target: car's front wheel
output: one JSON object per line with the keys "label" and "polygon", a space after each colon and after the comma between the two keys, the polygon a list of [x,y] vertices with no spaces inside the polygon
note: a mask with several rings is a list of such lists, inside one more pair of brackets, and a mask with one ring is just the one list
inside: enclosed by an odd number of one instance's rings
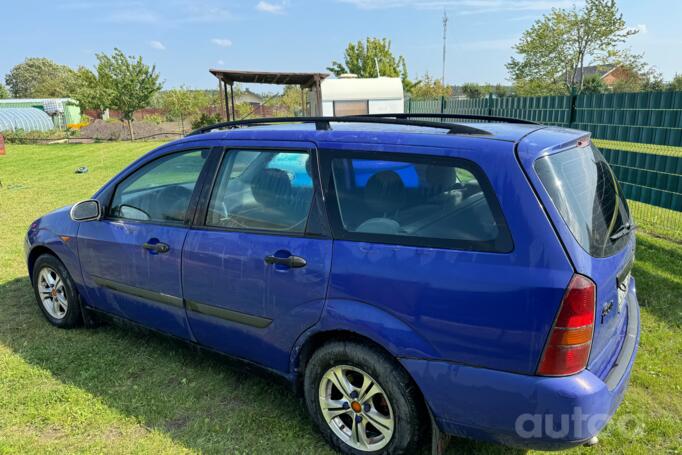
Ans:
{"label": "car's front wheel", "polygon": [[60,328],[72,328],[82,325],[81,311],[78,293],[68,272],[62,263],[54,256],[46,254],[37,258],[33,267],[33,286],[38,305],[49,322]]}
{"label": "car's front wheel", "polygon": [[418,397],[413,383],[396,362],[380,351],[356,342],[339,342],[325,344],[313,354],[306,367],[304,389],[308,410],[329,443],[341,452],[351,454],[386,453],[396,454],[414,452],[418,446],[422,427]]}

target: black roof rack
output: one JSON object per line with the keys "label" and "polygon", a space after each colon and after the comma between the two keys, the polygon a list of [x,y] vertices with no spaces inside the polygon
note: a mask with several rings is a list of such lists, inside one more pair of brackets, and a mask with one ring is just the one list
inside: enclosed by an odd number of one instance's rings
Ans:
{"label": "black roof rack", "polygon": [[[199,134],[219,129],[233,129],[247,126],[289,123],[308,123],[315,124],[317,130],[331,130],[330,123],[367,123],[397,125],[402,125],[443,129],[447,129],[449,134],[489,135],[490,133],[484,130],[470,126],[439,121],[413,120],[399,118],[404,114],[383,114],[381,115],[376,115],[337,117],[293,117],[259,118],[223,122],[199,128],[191,132],[188,136]],[[423,118],[434,117],[439,117],[439,114],[428,114]]]}
{"label": "black roof rack", "polygon": [[435,113],[395,113],[391,114],[366,114],[354,117],[376,118],[415,119],[429,119],[433,118],[446,119],[475,120],[483,121],[522,124],[532,124],[536,125],[539,123],[531,121],[515,118],[495,116],[490,116],[463,114]]}

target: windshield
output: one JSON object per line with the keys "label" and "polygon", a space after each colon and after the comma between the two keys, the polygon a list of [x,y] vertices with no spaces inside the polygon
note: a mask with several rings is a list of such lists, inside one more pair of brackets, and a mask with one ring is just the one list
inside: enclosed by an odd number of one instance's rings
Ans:
{"label": "windshield", "polygon": [[578,147],[538,159],[534,167],[542,183],[560,214],[579,244],[593,257],[605,257],[613,255],[625,245],[629,237],[628,232],[632,227],[628,206],[621,189],[610,167],[600,152],[592,145],[588,147]]}

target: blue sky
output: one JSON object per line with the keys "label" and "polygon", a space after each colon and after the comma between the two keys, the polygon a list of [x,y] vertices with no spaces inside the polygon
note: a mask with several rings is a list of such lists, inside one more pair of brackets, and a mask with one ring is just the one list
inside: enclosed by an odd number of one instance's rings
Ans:
{"label": "blue sky", "polygon": [[[0,25],[0,76],[28,56],[47,57],[63,64],[93,66],[96,52],[109,52],[117,46],[129,54],[142,55],[147,62],[156,64],[166,87],[185,85],[198,88],[215,87],[215,80],[208,72],[208,68],[284,71],[324,71],[333,59],[341,60],[346,43],[369,36],[389,37],[394,51],[405,56],[411,77],[427,72],[439,77],[441,70],[441,18],[444,7],[450,16],[448,36],[447,82],[459,84],[467,81],[505,83],[507,75],[504,65],[513,53],[511,47],[525,29],[550,8],[571,6],[575,0],[187,0],[60,0],[24,0],[4,3]],[[682,72],[682,38],[679,21],[682,16],[682,0],[619,0],[619,5],[628,24],[641,30],[629,43],[633,51],[640,53],[668,79]]]}

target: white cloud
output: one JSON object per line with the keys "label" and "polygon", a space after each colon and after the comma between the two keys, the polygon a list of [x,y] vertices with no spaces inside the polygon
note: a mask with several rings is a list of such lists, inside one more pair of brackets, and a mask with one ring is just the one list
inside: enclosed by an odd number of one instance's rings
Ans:
{"label": "white cloud", "polygon": [[469,14],[520,11],[543,11],[555,8],[563,8],[581,4],[584,0],[518,0],[514,1],[506,0],[336,0],[342,3],[351,4],[361,9],[370,10],[397,8],[407,8],[441,10],[445,8],[451,8],[458,14],[464,15]]}
{"label": "white cloud", "polygon": [[284,14],[285,2],[279,4],[267,2],[267,1],[262,0],[256,5],[256,9],[259,11],[268,13],[273,14]]}
{"label": "white cloud", "polygon": [[217,63],[219,65],[224,65],[225,62],[222,60],[218,60]]}
{"label": "white cloud", "polygon": [[232,41],[228,39],[224,38],[214,38],[210,41],[214,44],[218,46],[227,48],[232,46]]}
{"label": "white cloud", "polygon": [[153,40],[149,42],[149,44],[153,49],[160,50],[166,50],[166,46],[161,42],[156,40]]}

